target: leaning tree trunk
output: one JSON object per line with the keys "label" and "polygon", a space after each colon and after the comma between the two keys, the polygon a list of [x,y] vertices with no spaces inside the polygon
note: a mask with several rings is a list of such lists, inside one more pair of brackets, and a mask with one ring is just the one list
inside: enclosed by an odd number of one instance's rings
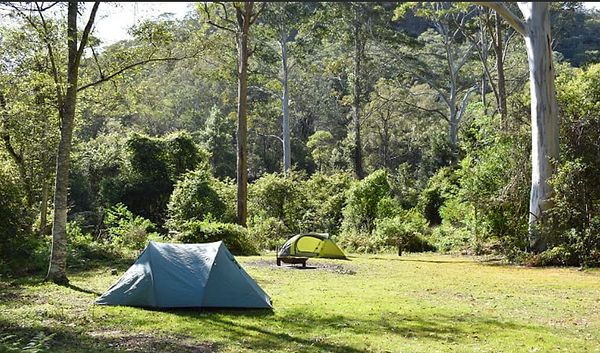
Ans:
{"label": "leaning tree trunk", "polygon": [[289,72],[287,52],[287,44],[288,36],[285,30],[280,33],[280,39],[283,77],[282,78],[283,93],[282,96],[282,120],[283,152],[284,175],[287,175],[291,168],[291,146],[290,137],[289,114],[289,87],[288,76]]}
{"label": "leaning tree trunk", "polygon": [[532,182],[530,198],[529,237],[530,249],[535,252],[541,252],[547,248],[547,241],[543,226],[546,216],[546,212],[551,206],[550,198],[553,192],[548,182],[554,171],[553,162],[559,159],[559,124],[554,81],[554,68],[552,54],[548,3],[530,3],[519,3],[520,10],[523,14],[526,24],[526,30],[525,43],[527,48],[531,87],[531,121],[532,143]]}
{"label": "leaning tree trunk", "polygon": [[244,7],[244,11],[238,14],[238,22],[240,30],[237,37],[238,59],[238,111],[237,118],[238,122],[237,131],[237,220],[239,224],[245,227],[247,222],[247,194],[248,190],[247,141],[247,81],[248,75],[247,71],[248,59],[248,39],[253,2],[245,2]]}

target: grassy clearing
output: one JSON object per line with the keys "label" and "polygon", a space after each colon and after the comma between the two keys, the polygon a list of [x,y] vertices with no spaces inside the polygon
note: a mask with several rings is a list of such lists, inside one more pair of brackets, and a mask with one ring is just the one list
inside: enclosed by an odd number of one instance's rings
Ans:
{"label": "grassy clearing", "polygon": [[[159,352],[492,352],[600,352],[600,272],[571,269],[532,269],[478,262],[468,258],[437,255],[411,255],[401,256],[354,256],[350,261],[310,260],[308,269],[275,267],[273,257],[239,257],[239,261],[273,299],[274,311],[216,311],[211,312],[182,310],[165,312],[125,307],[92,306],[93,300],[119,278],[111,275],[108,267],[71,274],[72,288],[26,280],[0,282],[0,337],[13,334],[25,343],[41,331],[50,336],[50,352],[120,352],[124,351]],[[119,266],[120,274],[127,267]]]}

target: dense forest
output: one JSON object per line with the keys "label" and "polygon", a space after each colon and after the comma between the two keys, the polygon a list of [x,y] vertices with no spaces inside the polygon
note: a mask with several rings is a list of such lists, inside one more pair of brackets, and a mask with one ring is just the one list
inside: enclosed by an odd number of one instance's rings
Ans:
{"label": "dense forest", "polygon": [[[199,3],[180,21],[168,13],[130,28],[132,39],[105,46],[93,32],[97,9],[112,4],[72,3],[2,3],[0,33],[0,272],[21,274],[48,270],[48,279],[66,283],[66,268],[98,258],[117,258],[124,252],[141,250],[150,239],[189,243],[223,240],[234,254],[251,254],[273,249],[298,232],[327,232],[348,252],[427,251],[499,255],[519,264],[596,266],[600,264],[600,29],[600,14],[573,1],[534,5],[529,15],[514,3],[419,3],[363,2]],[[547,58],[538,59],[532,34],[536,23],[548,27]]]}

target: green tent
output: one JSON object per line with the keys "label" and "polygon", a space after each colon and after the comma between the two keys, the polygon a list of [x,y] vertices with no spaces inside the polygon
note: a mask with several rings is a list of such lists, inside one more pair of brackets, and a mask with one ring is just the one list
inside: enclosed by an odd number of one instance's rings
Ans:
{"label": "green tent", "polygon": [[182,244],[160,243],[151,241],[136,261],[111,288],[96,301],[97,304],[165,308],[198,307],[240,308],[272,308],[270,298],[244,270],[222,242],[199,244]]}
{"label": "green tent", "polygon": [[332,258],[337,258],[344,259],[347,257],[344,253],[329,237],[328,233],[302,233],[294,236],[287,240],[278,253],[278,257],[282,258],[287,257],[309,257]]}

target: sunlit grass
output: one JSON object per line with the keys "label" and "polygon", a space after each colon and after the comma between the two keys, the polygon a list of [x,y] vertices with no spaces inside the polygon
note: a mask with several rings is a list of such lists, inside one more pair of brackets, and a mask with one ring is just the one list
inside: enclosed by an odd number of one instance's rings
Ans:
{"label": "sunlit grass", "polygon": [[92,304],[98,293],[105,291],[119,277],[110,275],[109,267],[71,274],[72,288],[28,281],[0,282],[0,330],[28,339],[39,331],[55,335],[51,341],[51,351],[62,352],[176,351],[187,352],[454,352],[600,352],[600,272],[571,269],[531,269],[480,262],[467,258],[436,255],[410,255],[401,257],[387,256],[357,256],[345,261],[310,259],[308,265],[316,268],[301,269],[275,266],[273,257],[238,257],[239,261],[273,299],[274,311],[160,311],[135,308],[96,306]]}

